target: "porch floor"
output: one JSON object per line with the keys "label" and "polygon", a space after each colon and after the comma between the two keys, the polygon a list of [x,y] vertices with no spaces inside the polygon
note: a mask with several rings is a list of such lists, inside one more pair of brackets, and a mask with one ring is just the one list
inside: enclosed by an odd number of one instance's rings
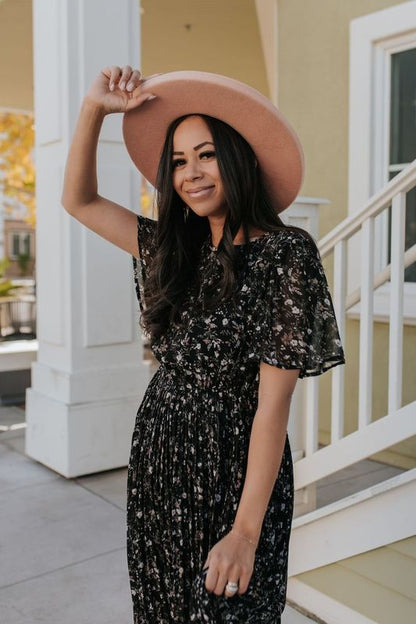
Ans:
{"label": "porch floor", "polygon": [[[31,624],[35,621],[44,624],[90,624],[95,621],[104,624],[129,624],[132,620],[131,600],[127,570],[125,540],[125,498],[127,468],[117,469],[68,480],[24,454],[25,434],[25,410],[15,406],[0,407],[0,526],[2,549],[2,565],[0,569],[0,600],[2,620],[8,624]],[[287,604],[282,619],[282,624],[306,624],[314,622]]]}
{"label": "porch floor", "polygon": [[[68,480],[24,455],[25,429],[25,412],[20,406],[0,407],[0,489],[2,560],[0,575],[0,601],[3,618],[9,624],[30,624],[34,621],[46,624],[63,624],[100,622],[101,624],[128,623],[132,621],[131,604],[125,552],[125,523],[126,467]],[[396,474],[401,470],[370,460],[366,460],[321,481],[317,488],[318,507]],[[305,616],[287,603],[282,619],[282,624],[306,624],[317,621]]]}

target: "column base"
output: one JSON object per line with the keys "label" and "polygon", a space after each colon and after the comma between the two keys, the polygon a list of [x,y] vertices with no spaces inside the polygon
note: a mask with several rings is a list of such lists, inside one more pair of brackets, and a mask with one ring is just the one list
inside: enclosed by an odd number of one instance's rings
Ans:
{"label": "column base", "polygon": [[26,416],[27,426],[25,451],[28,456],[50,468],[65,477],[71,478],[128,465],[131,441],[136,414],[141,401],[140,395],[97,400],[83,403],[68,404],[45,395],[32,388],[26,390]]}

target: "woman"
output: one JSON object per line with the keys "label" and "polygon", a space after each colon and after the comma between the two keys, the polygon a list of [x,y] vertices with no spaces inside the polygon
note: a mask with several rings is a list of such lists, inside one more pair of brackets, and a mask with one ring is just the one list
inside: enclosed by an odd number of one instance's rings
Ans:
{"label": "woman", "polygon": [[[285,226],[277,214],[295,199],[303,177],[303,156],[298,139],[282,115],[260,93],[235,80],[202,72],[173,72],[144,79],[136,69],[113,66],[101,71],[84,99],[67,162],[62,203],[73,217],[132,255],[136,290],[141,310],[141,324],[161,365],[151,380],[137,412],[128,467],[127,552],[135,624],[206,622],[278,624],[285,605],[289,540],[293,511],[293,469],[287,426],[291,398],[298,378],[319,374],[345,361],[329,290],[316,244],[304,229]],[[116,112],[124,112],[124,139],[135,165],[157,188],[158,221],[138,215],[98,195],[95,164],[97,141],[104,116]]]}

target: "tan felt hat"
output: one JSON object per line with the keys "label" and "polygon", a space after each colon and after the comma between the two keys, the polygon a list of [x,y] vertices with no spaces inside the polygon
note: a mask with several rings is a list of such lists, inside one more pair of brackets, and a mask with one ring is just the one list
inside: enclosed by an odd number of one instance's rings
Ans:
{"label": "tan felt hat", "polygon": [[295,132],[281,112],[260,92],[247,84],[222,75],[199,71],[174,71],[150,77],[143,82],[141,91],[156,94],[156,98],[124,114],[123,123],[123,136],[129,154],[138,169],[151,184],[155,186],[157,170],[168,127],[172,121],[183,115],[195,113],[206,114],[226,122],[241,134],[251,146],[256,156],[264,182],[278,213],[294,202],[302,183],[304,174],[304,157],[301,144]]}

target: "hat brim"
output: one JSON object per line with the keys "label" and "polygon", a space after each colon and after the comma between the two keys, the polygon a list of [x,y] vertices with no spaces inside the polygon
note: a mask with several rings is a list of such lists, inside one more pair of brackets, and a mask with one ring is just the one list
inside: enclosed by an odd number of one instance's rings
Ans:
{"label": "hat brim", "polygon": [[154,93],[157,97],[124,114],[123,121],[123,136],[129,154],[138,169],[151,184],[155,186],[158,167],[168,127],[172,121],[183,115],[196,113],[210,115],[227,123],[240,133],[250,144],[256,156],[263,180],[272,202],[278,213],[288,207],[295,199],[303,182],[304,170],[304,156],[299,138],[282,113],[259,91],[237,80],[213,73],[196,71],[175,71],[151,77],[143,82],[140,92]]}

